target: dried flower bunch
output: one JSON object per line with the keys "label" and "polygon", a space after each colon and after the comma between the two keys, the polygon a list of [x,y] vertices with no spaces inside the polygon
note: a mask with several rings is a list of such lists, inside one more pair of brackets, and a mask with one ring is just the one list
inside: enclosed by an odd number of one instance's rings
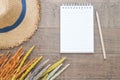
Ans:
{"label": "dried flower bunch", "polygon": [[47,64],[49,60],[50,59],[48,59],[44,61],[40,65],[36,66],[41,60],[42,60],[43,56],[40,56],[36,58],[30,60],[26,62],[27,59],[34,48],[34,46],[31,48],[30,49],[26,54],[23,53],[25,53],[23,49],[23,47],[20,47],[17,52],[13,55],[10,54],[10,52],[8,52],[5,54],[1,54],[0,57],[0,80],[53,80],[58,76],[66,69],[67,69],[70,64],[67,64],[65,67],[61,68],[62,65],[66,58],[63,58],[58,61],[55,63],[51,65],[52,64]]}

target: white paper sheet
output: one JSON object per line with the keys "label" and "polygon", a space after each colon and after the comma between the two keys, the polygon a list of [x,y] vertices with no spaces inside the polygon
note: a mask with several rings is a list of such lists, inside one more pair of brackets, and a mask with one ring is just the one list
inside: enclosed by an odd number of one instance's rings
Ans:
{"label": "white paper sheet", "polygon": [[82,6],[77,5],[73,6],[74,5],[70,6],[69,5],[65,6],[67,5],[62,5],[60,8],[60,53],[93,53],[94,51],[94,29],[93,25],[94,27],[93,20],[93,7],[92,5]]}

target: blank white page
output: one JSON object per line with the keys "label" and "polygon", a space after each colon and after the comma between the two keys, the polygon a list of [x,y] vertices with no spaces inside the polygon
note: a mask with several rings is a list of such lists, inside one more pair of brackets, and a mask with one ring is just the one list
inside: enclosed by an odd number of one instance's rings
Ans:
{"label": "blank white page", "polygon": [[78,5],[62,5],[60,8],[60,53],[93,53],[94,51],[94,35],[93,18],[93,6],[91,5],[82,6]]}

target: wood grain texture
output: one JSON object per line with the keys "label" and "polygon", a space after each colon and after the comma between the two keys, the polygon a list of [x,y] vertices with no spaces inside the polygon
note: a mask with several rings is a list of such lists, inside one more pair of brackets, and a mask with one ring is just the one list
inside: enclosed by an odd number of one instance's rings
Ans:
{"label": "wood grain texture", "polygon": [[[26,52],[32,45],[36,45],[36,47],[33,52],[30,56],[29,58],[33,58],[39,56],[39,55],[43,55],[44,56],[43,60],[47,59],[48,58],[51,60],[50,63],[53,63],[62,57],[67,57],[67,59],[64,64],[70,63],[71,65],[66,71],[59,76],[56,80],[120,80],[120,0],[41,0],[41,10],[42,8],[41,15],[41,19],[38,30],[37,31],[33,37],[28,41],[25,43],[23,43],[23,46],[25,49]],[[59,8],[62,3],[68,3],[66,2],[71,3],[89,3],[89,2],[93,4],[96,11],[97,10],[99,12],[103,34],[107,55],[107,59],[105,62],[103,59],[99,36],[98,31],[96,19],[96,17],[94,17],[94,24],[95,34],[94,32],[95,38],[95,54],[60,54],[59,52],[60,44],[60,38],[59,40],[60,34],[60,30],[59,32],[60,24],[60,13]],[[10,49],[11,53],[13,50],[14,52],[19,48],[17,47],[13,49]],[[6,52],[6,50],[1,50],[0,53],[2,53]]]}

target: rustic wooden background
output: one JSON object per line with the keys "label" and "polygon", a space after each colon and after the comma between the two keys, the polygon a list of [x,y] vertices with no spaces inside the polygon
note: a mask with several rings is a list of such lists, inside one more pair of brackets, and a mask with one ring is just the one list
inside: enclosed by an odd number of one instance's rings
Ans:
{"label": "rustic wooden background", "polygon": [[[39,56],[39,55],[43,55],[44,57],[43,61],[44,60],[48,58],[51,60],[50,63],[53,63],[62,57],[67,57],[67,59],[64,64],[70,63],[71,65],[66,71],[59,76],[56,80],[120,80],[120,0],[41,0],[41,19],[38,30],[37,31],[33,37],[28,41],[23,44],[22,44],[26,51],[33,45],[37,46],[36,47],[33,52],[30,56],[29,58],[33,58]],[[107,53],[107,59],[105,62],[103,59],[102,53],[98,31],[96,19],[96,17],[94,17],[94,22],[95,34],[94,32],[95,38],[95,54],[61,54],[59,53],[60,43],[60,38],[59,40],[60,34],[59,30],[60,26],[60,5],[63,3],[91,3],[94,5],[95,11],[96,9],[99,13],[102,27],[105,44],[106,49]],[[13,49],[10,49],[11,52],[14,52],[19,48],[17,47]],[[6,50],[1,50],[0,53],[4,53]]]}

